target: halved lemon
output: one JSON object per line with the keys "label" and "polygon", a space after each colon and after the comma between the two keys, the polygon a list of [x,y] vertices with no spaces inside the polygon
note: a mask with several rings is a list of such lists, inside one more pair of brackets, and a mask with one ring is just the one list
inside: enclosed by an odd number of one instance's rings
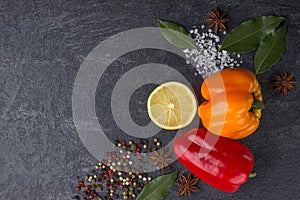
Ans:
{"label": "halved lemon", "polygon": [[148,113],[150,118],[155,124],[161,128],[168,130],[174,130],[183,128],[189,125],[193,120],[197,112],[197,101],[194,94],[189,87],[179,82],[167,82],[157,87],[150,95],[148,99],[147,104]]}

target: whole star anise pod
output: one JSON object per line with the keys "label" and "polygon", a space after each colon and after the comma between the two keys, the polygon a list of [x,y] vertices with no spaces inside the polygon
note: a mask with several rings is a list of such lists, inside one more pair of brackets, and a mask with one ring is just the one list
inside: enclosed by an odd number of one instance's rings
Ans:
{"label": "whole star anise pod", "polygon": [[199,192],[199,189],[196,185],[199,180],[198,178],[192,178],[191,173],[189,173],[187,177],[182,174],[180,176],[180,182],[177,182],[176,185],[178,185],[180,187],[178,193],[178,195],[186,195],[186,194],[190,195],[195,192]]}
{"label": "whole star anise pod", "polygon": [[170,171],[170,169],[169,164],[173,162],[175,160],[170,157],[171,153],[171,151],[165,151],[165,149],[163,148],[159,149],[161,150],[155,151],[153,152],[153,156],[148,157],[153,161],[152,167],[153,166],[157,166],[162,173],[162,169],[165,168],[169,171]]}
{"label": "whole star anise pod", "polygon": [[227,18],[224,18],[226,14],[221,15],[220,11],[216,8],[215,11],[208,11],[208,13],[210,16],[210,18],[206,18],[205,21],[210,22],[209,28],[214,27],[216,36],[218,33],[218,29],[220,28],[224,31],[226,31],[227,30],[225,25],[223,25],[231,20]]}
{"label": "whole star anise pod", "polygon": [[272,85],[276,87],[275,91],[280,92],[282,92],[282,95],[285,96],[288,90],[294,90],[294,86],[292,86],[296,84],[296,81],[292,81],[294,74],[293,73],[288,76],[286,72],[283,72],[281,76],[274,74],[273,76],[275,80],[272,84]]}

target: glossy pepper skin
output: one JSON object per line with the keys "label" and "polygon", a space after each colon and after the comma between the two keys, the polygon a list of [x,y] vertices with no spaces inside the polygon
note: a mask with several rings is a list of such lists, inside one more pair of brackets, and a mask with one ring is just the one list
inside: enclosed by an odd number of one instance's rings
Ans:
{"label": "glossy pepper skin", "polygon": [[192,173],[200,179],[214,187],[225,192],[235,192],[241,185],[247,181],[250,173],[254,165],[254,159],[250,150],[244,145],[234,140],[231,140],[227,138],[217,136],[209,132],[204,128],[200,128],[198,129],[193,129],[181,135],[175,139],[173,147],[174,153],[180,162]]}
{"label": "glossy pepper skin", "polygon": [[260,122],[261,112],[262,109],[251,109],[254,100],[262,101],[262,95],[260,86],[254,74],[248,70],[240,68],[233,68],[231,69],[226,69],[212,75],[205,79],[201,87],[201,91],[202,95],[207,101],[201,104],[198,110],[198,113],[202,121],[203,126],[208,129],[211,133],[233,139],[238,139],[246,137],[253,133],[258,127]]}

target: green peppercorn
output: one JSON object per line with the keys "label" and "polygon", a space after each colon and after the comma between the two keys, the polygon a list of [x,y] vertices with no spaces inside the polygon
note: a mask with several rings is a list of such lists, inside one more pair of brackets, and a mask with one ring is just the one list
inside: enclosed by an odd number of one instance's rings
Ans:
{"label": "green peppercorn", "polygon": [[130,145],[131,150],[136,150],[137,148],[136,144],[131,144],[133,145]]}
{"label": "green peppercorn", "polygon": [[101,191],[103,190],[102,186],[100,185],[98,185],[95,187]]}
{"label": "green peppercorn", "polygon": [[153,149],[152,147],[150,151],[153,152],[157,150],[157,148],[153,147]]}

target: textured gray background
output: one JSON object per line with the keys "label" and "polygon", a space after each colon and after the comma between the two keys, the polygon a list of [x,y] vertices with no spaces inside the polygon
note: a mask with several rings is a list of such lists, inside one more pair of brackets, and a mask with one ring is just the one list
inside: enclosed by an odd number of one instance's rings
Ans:
{"label": "textured gray background", "polygon": [[[245,184],[235,194],[229,194],[218,191],[202,182],[197,185],[202,189],[200,193],[192,195],[189,199],[300,199],[300,117],[300,92],[296,85],[296,92],[291,92],[284,98],[277,94],[273,95],[273,89],[270,84],[273,73],[280,73],[284,70],[296,73],[296,80],[300,74],[300,39],[300,1],[268,0],[185,1],[122,1],[75,0],[71,1],[55,0],[0,0],[0,137],[0,199],[70,199],[75,193],[75,175],[84,175],[97,161],[87,151],[79,139],[72,120],[71,98],[73,83],[80,65],[89,52],[103,40],[119,32],[138,27],[156,26],[156,18],[175,21],[187,27],[197,24],[202,24],[207,11],[217,6],[227,12],[232,21],[228,26],[231,28],[241,22],[256,16],[272,14],[288,17],[288,25],[286,51],[281,60],[272,70],[258,76],[264,95],[267,100],[260,127],[256,133],[242,141],[252,150],[255,157],[255,166],[258,176]],[[108,81],[117,78],[130,67],[151,60],[172,65],[187,76],[196,89],[201,83],[201,79],[193,76],[194,71],[184,64],[184,61],[175,56],[162,52],[142,50],[125,56],[127,62],[116,62],[99,83],[97,98],[101,98],[101,90],[106,91],[112,88]],[[133,95],[131,103],[132,117],[139,125],[149,122],[143,105],[139,110],[134,109],[136,100],[141,103],[154,86],[144,86]],[[253,54],[243,55],[244,66],[250,69],[253,64]],[[176,193],[177,187],[173,187],[168,199],[180,199]],[[112,134],[115,126],[110,127],[107,117],[98,120],[104,122]],[[174,169],[183,169],[178,162],[170,166]],[[117,73],[111,69],[119,65]],[[144,62],[135,61],[142,57]],[[98,108],[102,105],[100,100]]]}

